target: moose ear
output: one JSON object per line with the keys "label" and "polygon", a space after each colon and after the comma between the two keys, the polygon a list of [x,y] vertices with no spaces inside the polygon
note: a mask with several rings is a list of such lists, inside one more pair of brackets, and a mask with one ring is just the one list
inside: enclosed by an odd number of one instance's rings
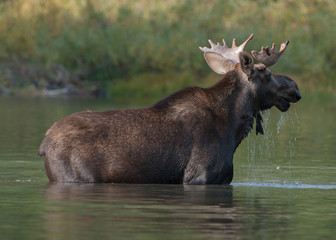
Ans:
{"label": "moose ear", "polygon": [[212,70],[217,73],[223,75],[234,68],[234,63],[231,61],[226,59],[221,55],[217,53],[213,52],[205,52],[204,55],[204,57],[207,63]]}
{"label": "moose ear", "polygon": [[250,76],[253,74],[254,70],[254,62],[252,56],[248,53],[244,51],[239,53],[239,59],[241,67],[244,73]]}

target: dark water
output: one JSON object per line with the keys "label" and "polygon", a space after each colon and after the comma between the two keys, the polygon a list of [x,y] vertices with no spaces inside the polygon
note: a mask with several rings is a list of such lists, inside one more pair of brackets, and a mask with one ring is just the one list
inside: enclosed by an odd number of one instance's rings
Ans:
{"label": "dark water", "polygon": [[253,131],[235,153],[235,176],[231,186],[138,185],[96,184],[49,184],[45,173],[42,159],[35,155],[45,132],[53,122],[70,113],[87,109],[96,110],[110,109],[118,107],[103,100],[83,99],[36,99],[0,98],[0,239],[333,239],[336,235],[336,115],[336,97],[310,98],[295,105],[285,115],[273,110],[264,114],[265,136],[255,136]]}

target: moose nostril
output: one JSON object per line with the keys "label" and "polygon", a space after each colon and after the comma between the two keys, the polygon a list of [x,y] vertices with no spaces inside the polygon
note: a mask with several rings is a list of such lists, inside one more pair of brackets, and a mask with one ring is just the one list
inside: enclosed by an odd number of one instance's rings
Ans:
{"label": "moose nostril", "polygon": [[301,95],[299,94],[297,94],[296,99],[298,102],[301,98]]}

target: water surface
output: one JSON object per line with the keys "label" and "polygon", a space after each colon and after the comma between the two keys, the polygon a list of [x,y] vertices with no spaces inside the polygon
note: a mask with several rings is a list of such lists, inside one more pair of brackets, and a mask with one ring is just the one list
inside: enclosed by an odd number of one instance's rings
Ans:
{"label": "water surface", "polygon": [[231,186],[140,185],[132,184],[49,184],[45,173],[42,159],[35,155],[45,132],[52,123],[73,112],[85,110],[101,110],[127,107],[115,105],[104,100],[84,99],[38,99],[0,98],[0,233],[1,239],[203,239],[332,239],[336,234],[336,158],[336,125],[334,121],[336,114],[336,105],[335,98],[331,97],[324,100],[306,100],[294,105],[288,113],[282,114],[275,110],[264,113],[265,136],[256,136],[253,131],[237,150],[234,159],[235,175]]}

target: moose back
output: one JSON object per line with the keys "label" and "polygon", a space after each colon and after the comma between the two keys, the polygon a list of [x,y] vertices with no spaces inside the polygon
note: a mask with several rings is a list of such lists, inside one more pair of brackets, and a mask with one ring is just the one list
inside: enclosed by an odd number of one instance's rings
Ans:
{"label": "moose back", "polygon": [[[225,76],[216,84],[208,88],[189,87],[176,92],[152,106],[144,108],[95,112],[90,111],[75,113],[62,119],[51,126],[41,144],[38,155],[43,156],[47,175],[51,182],[91,182],[132,183],[193,184],[229,184],[233,177],[233,155],[240,142],[250,133],[255,120],[257,133],[263,133],[260,112],[275,106],[281,111],[287,111],[291,103],[296,102],[301,98],[297,85],[287,76],[274,74],[267,68],[275,63],[288,45],[288,41],[282,44],[278,53],[274,48],[264,47],[260,52],[252,51],[252,56],[243,49],[252,38],[253,33],[242,45],[236,46],[233,39],[232,48],[228,48],[223,39],[223,45],[215,44],[209,39],[211,48],[200,48],[204,53],[204,58],[212,70]],[[260,62],[255,65],[253,58]]]}

